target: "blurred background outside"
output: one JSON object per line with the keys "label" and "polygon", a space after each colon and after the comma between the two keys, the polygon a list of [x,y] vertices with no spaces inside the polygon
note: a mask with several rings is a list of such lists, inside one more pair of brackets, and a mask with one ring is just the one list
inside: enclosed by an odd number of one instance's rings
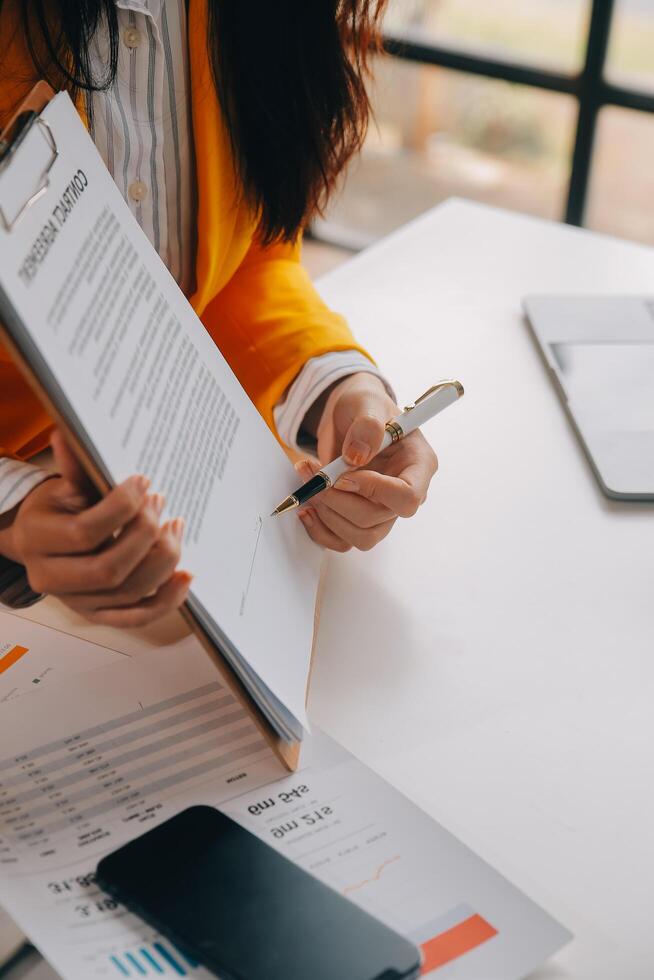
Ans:
{"label": "blurred background outside", "polygon": [[[450,196],[456,195],[547,218],[565,219],[579,111],[578,97],[386,54],[376,60],[374,90],[376,121],[371,127],[362,156],[350,168],[340,192],[313,230],[318,239],[354,249],[361,248]],[[391,38],[570,77],[578,76],[585,68],[592,0],[392,0],[385,22],[385,34]],[[586,227],[654,245],[654,113],[608,105],[600,108],[588,176],[583,223]],[[615,0],[603,75],[607,83],[654,100],[654,0]],[[599,0],[599,6],[609,11],[610,0]]]}

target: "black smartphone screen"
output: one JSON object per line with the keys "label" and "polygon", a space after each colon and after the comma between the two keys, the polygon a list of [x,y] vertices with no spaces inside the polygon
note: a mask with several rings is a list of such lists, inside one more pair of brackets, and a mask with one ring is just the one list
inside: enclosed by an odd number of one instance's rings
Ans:
{"label": "black smartphone screen", "polygon": [[225,980],[401,980],[419,975],[421,953],[415,946],[332,889],[323,884],[220,812],[208,806],[193,806],[103,859],[97,868],[98,884],[176,944],[180,949]]}

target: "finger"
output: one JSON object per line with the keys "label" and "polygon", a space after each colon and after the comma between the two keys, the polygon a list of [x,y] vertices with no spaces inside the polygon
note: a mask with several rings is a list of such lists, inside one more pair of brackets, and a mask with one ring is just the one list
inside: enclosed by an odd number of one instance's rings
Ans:
{"label": "finger", "polygon": [[44,559],[42,574],[29,574],[32,587],[40,586],[39,591],[56,595],[112,591],[120,587],[148,553],[159,537],[160,531],[158,524],[161,502],[157,494],[149,502],[125,528],[108,546],[94,553],[52,557]]}
{"label": "finger", "polygon": [[414,516],[426,497],[429,481],[421,466],[415,464],[398,477],[393,477],[370,470],[362,470],[350,474],[338,481],[339,491],[358,494],[368,500],[389,508],[396,515],[404,518]]}
{"label": "finger", "polygon": [[327,528],[321,520],[313,507],[305,507],[298,511],[298,517],[304,526],[310,537],[318,544],[328,549],[343,553],[351,550],[351,545],[341,539]]}
{"label": "finger", "polygon": [[165,525],[157,541],[140,564],[125,581],[121,591],[125,591],[127,598],[127,605],[130,601],[135,602],[159,589],[172,575],[180,561],[184,527],[184,518],[177,518]]}
{"label": "finger", "polygon": [[41,554],[61,555],[82,554],[94,551],[135,518],[141,510],[145,510],[151,506],[155,509],[157,519],[163,509],[165,501],[161,495],[156,494],[146,499],[146,492],[150,482],[145,477],[133,476],[115,488],[97,503],[74,514],[59,513],[51,511],[40,515],[38,547]]}
{"label": "finger", "polygon": [[[336,431],[344,435],[342,444],[341,453],[350,465],[359,466],[366,464],[380,449],[386,422],[392,409],[392,402],[381,380],[370,375],[358,375],[343,384],[341,390],[335,389],[335,399],[331,412]],[[327,416],[330,411],[326,405]]]}
{"label": "finger", "polygon": [[350,465],[358,467],[366,464],[380,450],[385,430],[384,403],[372,393],[366,393],[351,397],[357,404],[353,420],[347,431],[343,442],[342,455]]}
{"label": "finger", "polygon": [[[328,507],[354,524],[362,528],[371,528],[384,523],[393,518],[397,515],[384,505],[373,503],[358,495],[347,493],[339,493],[340,480],[334,489],[322,492],[315,498],[315,503]],[[303,480],[308,481],[320,468],[320,464],[308,459],[295,463],[295,468]]]}
{"label": "finger", "polygon": [[371,501],[356,493],[341,492],[337,484],[335,488],[320,495],[319,502],[323,507],[328,508],[358,527],[363,528],[373,528],[398,516],[385,505]]}
{"label": "finger", "polygon": [[362,551],[369,551],[384,538],[391,530],[395,522],[395,517],[388,521],[375,527],[368,529],[357,526],[322,504],[315,508],[319,518],[328,530],[339,539]]}
{"label": "finger", "polygon": [[50,442],[53,452],[55,466],[57,471],[65,481],[67,495],[82,497],[85,501],[95,499],[97,492],[69,445],[63,433],[58,428],[51,433]]}
{"label": "finger", "polygon": [[181,605],[187,597],[192,578],[189,572],[181,571],[175,573],[157,592],[154,596],[149,597],[129,607],[104,609],[86,613],[86,618],[93,623],[108,625],[124,629],[134,628],[146,625],[160,618]]}
{"label": "finger", "polygon": [[161,494],[154,494],[147,498],[147,507],[145,495],[150,482],[146,477],[138,475],[130,478],[111,491],[98,503],[77,515],[75,519],[77,534],[80,539],[81,550],[86,551],[97,547],[142,514],[147,520],[153,516],[158,520],[166,502]]}
{"label": "finger", "polygon": [[293,465],[300,478],[306,481],[320,471],[322,465],[315,460],[308,457],[298,461]]}
{"label": "finger", "polygon": [[172,576],[180,558],[184,524],[183,519],[179,518],[164,525],[158,539],[149,550],[140,563],[118,588],[114,590],[69,596],[66,601],[79,610],[90,611],[105,608],[114,608],[131,606],[154,593]]}

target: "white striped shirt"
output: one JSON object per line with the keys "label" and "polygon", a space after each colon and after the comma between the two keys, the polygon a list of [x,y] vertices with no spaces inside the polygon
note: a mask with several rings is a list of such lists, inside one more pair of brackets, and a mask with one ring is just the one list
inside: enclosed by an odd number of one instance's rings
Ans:
{"label": "white striped shirt", "polygon": [[[180,0],[166,3],[161,0],[116,0],[119,29],[118,63],[115,81],[107,91],[94,92],[89,102],[89,122],[91,135],[107,167],[142,228],[186,295],[194,292],[195,224],[196,207],[190,93],[190,72],[186,39],[186,1]],[[92,46],[92,65],[96,77],[101,78],[109,61],[107,31],[97,33]]]}
{"label": "white striped shirt", "polygon": [[[89,130],[106,165],[143,230],[187,296],[195,289],[196,218],[196,186],[191,113],[191,89],[187,39],[186,0],[116,0],[120,40],[116,78],[106,91],[93,92],[88,101]],[[380,374],[365,356],[354,350],[326,354],[308,361],[273,412],[279,438],[292,448],[299,448],[302,421],[317,398],[334,382],[360,370]],[[11,509],[49,474],[29,463],[0,458],[0,515]],[[98,77],[102,78],[109,62],[107,30],[99,30],[92,44],[91,58]]]}

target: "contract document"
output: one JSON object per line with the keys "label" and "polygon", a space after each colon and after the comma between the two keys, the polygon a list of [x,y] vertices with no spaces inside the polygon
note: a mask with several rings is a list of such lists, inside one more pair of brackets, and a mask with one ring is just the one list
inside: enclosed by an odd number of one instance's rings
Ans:
{"label": "contract document", "polygon": [[570,939],[564,928],[428,816],[324,734],[316,731],[305,740],[301,769],[289,776],[248,714],[220,682],[194,637],[179,644],[69,677],[2,706],[0,726],[0,901],[65,980],[108,980],[186,976],[209,980],[209,975],[148,926],[98,889],[93,872],[101,856],[192,804],[207,804],[223,810],[273,847],[423,948],[425,975],[463,980],[519,980]]}
{"label": "contract document", "polygon": [[98,484],[105,490],[135,473],[144,473],[167,501],[162,519],[182,516],[186,521],[181,565],[195,575],[187,607],[219,659],[269,729],[271,739],[297,745],[307,726],[305,711],[321,554],[296,520],[269,520],[271,510],[296,482],[293,467],[127,207],[66,93],[59,93],[47,105],[0,168],[0,307],[1,335],[54,416],[67,429]]}

